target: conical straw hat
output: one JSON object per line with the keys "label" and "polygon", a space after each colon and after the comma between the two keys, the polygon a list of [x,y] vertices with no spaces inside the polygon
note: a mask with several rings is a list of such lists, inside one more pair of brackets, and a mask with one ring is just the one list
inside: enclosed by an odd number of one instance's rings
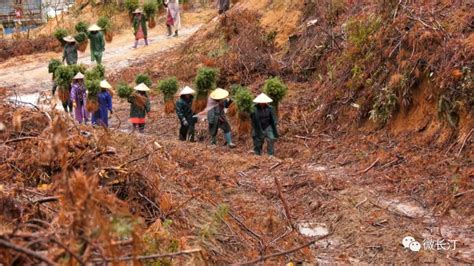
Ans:
{"label": "conical straw hat", "polygon": [[103,29],[96,24],[94,24],[92,25],[88,28],[88,31],[100,31]]}
{"label": "conical straw hat", "polygon": [[223,89],[219,88],[216,88],[210,95],[210,97],[215,100],[221,100],[227,98],[229,96],[229,92]]}
{"label": "conical straw hat", "polygon": [[270,103],[274,101],[268,96],[264,93],[262,93],[256,97],[253,101],[255,103]]}
{"label": "conical straw hat", "polygon": [[67,36],[63,38],[64,41],[69,42],[76,42],[76,40],[71,36]]}
{"label": "conical straw hat", "polygon": [[132,13],[134,14],[138,13],[142,13],[142,10],[138,8]]}
{"label": "conical straw hat", "polygon": [[74,77],[73,79],[75,80],[80,79],[84,79],[84,75],[80,72],[78,72]]}
{"label": "conical straw hat", "polygon": [[180,96],[183,95],[194,94],[197,92],[188,86],[187,86],[185,87],[181,90],[179,94]]}
{"label": "conical straw hat", "polygon": [[139,91],[150,91],[149,87],[145,84],[144,83],[141,83],[133,88],[136,90]]}
{"label": "conical straw hat", "polygon": [[100,87],[103,88],[107,89],[111,89],[112,87],[106,80],[102,80],[100,83]]}

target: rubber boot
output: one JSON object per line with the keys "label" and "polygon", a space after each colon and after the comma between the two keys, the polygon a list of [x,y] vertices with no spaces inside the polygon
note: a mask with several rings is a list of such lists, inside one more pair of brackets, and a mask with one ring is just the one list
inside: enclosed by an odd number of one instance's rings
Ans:
{"label": "rubber boot", "polygon": [[167,26],[168,36],[167,34],[168,37],[172,35],[172,33],[171,26],[169,25],[165,25]]}
{"label": "rubber boot", "polygon": [[211,136],[211,145],[216,145],[216,142],[217,144],[216,136]]}
{"label": "rubber boot", "polygon": [[235,148],[236,146],[232,141],[231,132],[227,132],[229,133],[224,133],[224,135],[227,145],[231,148]]}
{"label": "rubber boot", "polygon": [[174,37],[178,37],[178,30],[175,30],[175,32]]}
{"label": "rubber boot", "polygon": [[145,45],[148,46],[148,39],[146,38],[143,40],[145,41]]}

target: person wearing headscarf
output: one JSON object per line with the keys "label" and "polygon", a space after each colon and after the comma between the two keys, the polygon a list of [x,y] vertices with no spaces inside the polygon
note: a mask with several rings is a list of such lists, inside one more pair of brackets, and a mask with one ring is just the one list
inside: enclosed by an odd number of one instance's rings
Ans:
{"label": "person wearing headscarf", "polygon": [[146,17],[140,9],[136,9],[133,13],[134,13],[133,24],[135,39],[135,43],[134,48],[137,48],[139,40],[144,38],[145,44],[146,45],[148,45],[147,34],[147,19]]}
{"label": "person wearing headscarf", "polygon": [[98,97],[99,109],[95,112],[93,113],[92,118],[92,124],[95,125],[101,126],[108,127],[108,116],[110,111],[111,115],[113,113],[112,106],[112,98],[108,90],[113,88],[112,87],[106,80],[104,80],[100,82],[101,91],[100,92],[97,96]]}
{"label": "person wearing headscarf", "polygon": [[176,110],[177,116],[180,122],[179,136],[179,140],[184,141],[188,140],[194,143],[195,133],[195,124],[197,120],[192,110],[192,105],[195,92],[192,88],[187,86],[182,89],[180,93],[179,92],[180,97],[176,103]]}
{"label": "person wearing headscarf", "polygon": [[89,32],[88,36],[90,40],[90,46],[91,60],[92,62],[96,61],[98,65],[102,63],[102,59],[103,53],[105,50],[105,44],[104,35],[101,28],[95,24],[88,28],[88,32]]}
{"label": "person wearing headscarf", "polygon": [[256,155],[261,155],[263,146],[265,139],[267,140],[267,151],[269,155],[274,155],[274,142],[277,137],[278,139],[277,123],[277,119],[276,114],[273,108],[269,104],[274,101],[265,94],[261,93],[260,95],[255,98],[253,102],[256,104],[256,108],[254,110],[251,114],[252,134],[253,141],[254,151]]}
{"label": "person wearing headscarf", "polygon": [[71,36],[68,36],[62,39],[66,42],[63,52],[62,62],[66,61],[67,65],[72,65],[77,64],[78,58],[78,53],[76,44],[76,40]]}
{"label": "person wearing headscarf", "polygon": [[84,84],[84,75],[79,71],[73,79],[73,82],[70,97],[74,107],[74,117],[78,123],[87,123],[89,114],[86,110],[86,105],[87,93],[86,88]]}
{"label": "person wearing headscarf", "polygon": [[210,93],[210,99],[215,103],[210,102],[211,107],[213,105],[215,106],[207,112],[207,117],[209,125],[209,132],[211,136],[211,144],[215,145],[218,131],[219,128],[223,130],[225,140],[225,144],[231,148],[235,148],[235,144],[232,142],[231,129],[230,125],[226,117],[225,110],[232,102],[229,98],[228,100],[229,92],[221,88],[217,88],[217,89]]}
{"label": "person wearing headscarf", "polygon": [[225,13],[225,12],[229,10],[230,6],[230,0],[218,0],[218,9],[219,14]]}
{"label": "person wearing headscarf", "polygon": [[178,37],[178,30],[181,26],[180,13],[179,3],[178,0],[166,0],[164,4],[165,7],[167,7],[167,15],[166,24],[168,32],[168,36],[172,35],[174,29],[174,37]]}
{"label": "person wearing headscarf", "polygon": [[151,111],[151,107],[149,98],[147,92],[151,90],[144,83],[140,83],[138,86],[134,87],[135,92],[128,100],[131,105],[130,110],[130,117],[129,121],[133,124],[134,130],[138,129],[140,133],[144,133],[145,126],[146,122],[145,118],[147,114]]}

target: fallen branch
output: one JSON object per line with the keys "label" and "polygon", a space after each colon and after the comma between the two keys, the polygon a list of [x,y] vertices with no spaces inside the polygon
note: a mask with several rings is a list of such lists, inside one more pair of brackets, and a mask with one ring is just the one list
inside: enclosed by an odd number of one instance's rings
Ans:
{"label": "fallen branch", "polygon": [[29,136],[27,137],[22,137],[14,139],[7,140],[1,144],[6,144],[14,142],[18,142],[26,140],[35,139],[39,138],[36,136],[33,137]]}
{"label": "fallen branch", "polygon": [[379,161],[379,159],[378,159],[374,161],[370,166],[363,170],[356,173],[356,175],[358,175],[363,174],[367,172],[375,166]]}
{"label": "fallen branch", "polygon": [[49,239],[61,247],[68,253],[78,261],[80,265],[85,265],[84,261],[76,254],[70,250],[67,246],[58,240],[54,238]]}
{"label": "fallen branch", "polygon": [[38,204],[50,202],[54,202],[59,200],[59,197],[55,196],[51,196],[49,197],[41,198],[33,201],[34,204]]}
{"label": "fallen branch", "polygon": [[241,263],[233,264],[236,265],[254,265],[258,263],[266,260],[270,258],[277,257],[289,254],[295,252],[311,245],[318,241],[323,239],[326,238],[332,234],[330,232],[330,234],[317,238],[314,239],[307,243],[289,250],[281,252],[275,253],[261,257],[252,261]]}
{"label": "fallen branch", "polygon": [[11,243],[5,240],[1,239],[0,240],[0,246],[11,249],[29,256],[41,261],[47,264],[48,265],[56,265],[56,264],[47,258],[29,249],[18,246]]}
{"label": "fallen branch", "polygon": [[199,253],[203,251],[200,249],[193,249],[191,250],[186,250],[172,253],[162,254],[158,254],[143,256],[130,256],[115,258],[106,258],[104,259],[98,258],[90,260],[88,261],[91,262],[96,263],[125,261],[138,260],[148,260],[161,258],[172,257],[183,255],[187,255],[195,253]]}
{"label": "fallen branch", "polygon": [[286,215],[288,219],[290,225],[294,230],[294,224],[292,220],[288,205],[283,195],[281,188],[281,186],[277,177],[274,177],[274,180],[278,191],[279,197],[282,202],[285,212]]}
{"label": "fallen branch", "polygon": [[469,133],[466,136],[461,147],[460,148],[457,154],[458,158],[459,157],[463,149],[467,142],[467,141],[470,137],[470,136],[474,130],[474,128],[472,129],[471,129]]}

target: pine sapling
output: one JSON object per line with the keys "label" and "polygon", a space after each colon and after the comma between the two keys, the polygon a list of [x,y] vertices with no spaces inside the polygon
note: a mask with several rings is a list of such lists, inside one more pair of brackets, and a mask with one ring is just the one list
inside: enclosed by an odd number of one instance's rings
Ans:
{"label": "pine sapling", "polygon": [[157,89],[163,94],[165,105],[165,112],[166,114],[170,114],[174,112],[175,108],[175,103],[174,101],[176,92],[178,91],[179,85],[177,80],[174,76],[170,78],[166,79],[159,82]]}

